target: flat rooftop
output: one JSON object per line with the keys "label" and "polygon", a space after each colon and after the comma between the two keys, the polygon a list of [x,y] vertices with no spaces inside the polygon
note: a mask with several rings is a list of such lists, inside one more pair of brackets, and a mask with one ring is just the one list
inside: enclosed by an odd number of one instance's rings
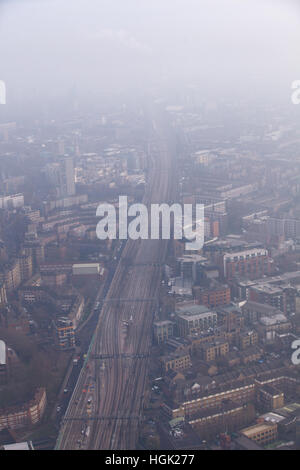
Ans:
{"label": "flat rooftop", "polygon": [[21,442],[17,443],[9,444],[3,446],[3,449],[6,450],[33,450],[33,447],[31,442]]}
{"label": "flat rooftop", "polygon": [[272,426],[276,423],[259,423],[261,424],[257,424],[242,430],[241,433],[247,437],[249,437],[253,435],[254,434],[266,431],[271,428],[269,427]]}
{"label": "flat rooftop", "polygon": [[210,309],[203,305],[193,304],[194,305],[178,306],[176,308],[177,312],[176,310],[177,315],[182,316],[193,316],[206,313],[212,313]]}
{"label": "flat rooftop", "polygon": [[97,267],[97,268],[101,265],[98,263],[86,263],[84,264],[74,264],[71,266],[78,268],[84,268]]}

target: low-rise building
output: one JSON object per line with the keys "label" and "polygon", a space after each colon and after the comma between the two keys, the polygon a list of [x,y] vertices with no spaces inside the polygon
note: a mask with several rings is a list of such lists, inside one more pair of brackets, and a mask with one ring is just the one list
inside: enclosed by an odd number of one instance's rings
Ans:
{"label": "low-rise building", "polygon": [[24,254],[13,260],[5,265],[0,272],[0,283],[4,284],[7,294],[12,292],[19,287],[22,282],[28,280],[32,276],[33,270],[32,260],[32,256],[28,254],[26,255]]}
{"label": "low-rise building", "polygon": [[73,276],[98,276],[102,273],[101,268],[99,263],[86,263],[84,264],[73,264],[72,268],[72,272]]}
{"label": "low-rise building", "polygon": [[218,358],[226,355],[229,351],[229,345],[228,341],[222,340],[215,340],[215,341],[205,344],[202,345],[202,347],[203,359],[207,362],[215,361]]}
{"label": "low-rise building", "polygon": [[254,401],[256,394],[256,385],[253,380],[244,379],[242,380],[236,380],[229,384],[220,387],[205,393],[200,393],[200,395],[196,396],[189,400],[185,400],[181,403],[167,402],[163,403],[163,411],[171,418],[175,418],[181,416],[192,416],[199,411],[205,409],[221,405],[226,399],[234,401],[243,404]]}
{"label": "low-rise building", "polygon": [[262,340],[266,342],[274,342],[276,337],[276,333],[283,333],[287,332],[291,330],[291,323],[284,314],[280,313],[275,315],[272,317],[261,317],[259,321],[257,326],[257,330]]}
{"label": "low-rise building", "polygon": [[19,442],[10,444],[2,445],[4,446],[0,447],[0,450],[14,450],[12,451],[21,450],[21,451],[28,450],[34,450],[34,448],[31,440],[27,442]]}
{"label": "low-rise building", "polygon": [[241,351],[240,355],[241,361],[243,364],[247,364],[249,363],[258,361],[261,358],[262,354],[262,349],[256,346],[251,346]]}
{"label": "low-rise building", "polygon": [[54,336],[55,342],[59,349],[64,350],[69,350],[75,348],[75,331],[73,323],[69,318],[65,317],[59,317],[54,323]]}
{"label": "low-rise building", "polygon": [[267,411],[282,407],[284,404],[284,393],[273,386],[268,384],[265,384],[258,389],[257,400],[257,401],[261,408]]}
{"label": "low-rise building", "polygon": [[199,303],[211,308],[215,308],[219,306],[229,304],[231,299],[231,295],[229,286],[220,284],[216,284],[218,285],[207,287],[209,288],[204,288],[196,286],[193,289],[194,295],[196,299]]}
{"label": "low-rise building", "polygon": [[242,330],[238,335],[237,339],[238,343],[238,346],[243,350],[257,344],[258,342],[258,335],[256,331],[254,330]]}
{"label": "low-rise building", "polygon": [[20,406],[14,406],[0,409],[0,430],[7,429],[16,429],[28,426],[37,424],[41,419],[44,413],[47,403],[46,392],[45,388],[39,388],[36,392],[34,397],[31,401],[24,404]]}
{"label": "low-rise building", "polygon": [[6,210],[20,208],[24,206],[24,196],[21,192],[17,194],[4,196],[0,195],[0,209],[8,209]]}
{"label": "low-rise building", "polygon": [[245,406],[235,402],[229,401],[212,408],[200,410],[192,416],[188,417],[188,422],[202,439],[210,439],[222,432],[232,432],[238,430],[240,427],[251,423],[255,417],[255,411],[253,406],[249,405]]}
{"label": "low-rise building", "polygon": [[159,344],[168,340],[168,338],[173,336],[174,330],[174,322],[167,320],[163,321],[154,322],[153,325],[153,330],[154,338],[155,342]]}
{"label": "low-rise building", "polygon": [[262,316],[266,316],[268,317],[273,316],[279,313],[283,313],[276,307],[266,304],[253,301],[247,301],[241,308],[243,314],[245,319],[248,323],[252,323],[258,321]]}
{"label": "low-rise building", "polygon": [[210,328],[214,328],[217,323],[217,314],[206,307],[202,305],[190,304],[178,307],[175,318],[178,328],[179,335],[183,337],[196,333],[200,333]]}
{"label": "low-rise building", "polygon": [[179,371],[185,370],[191,366],[191,359],[189,354],[187,353],[174,353],[167,356],[162,357],[161,361],[164,369],[166,372],[170,370]]}
{"label": "low-rise building", "polygon": [[261,445],[265,445],[273,442],[277,439],[278,435],[277,423],[269,423],[263,422],[265,423],[259,423],[249,427],[241,430],[241,434]]}

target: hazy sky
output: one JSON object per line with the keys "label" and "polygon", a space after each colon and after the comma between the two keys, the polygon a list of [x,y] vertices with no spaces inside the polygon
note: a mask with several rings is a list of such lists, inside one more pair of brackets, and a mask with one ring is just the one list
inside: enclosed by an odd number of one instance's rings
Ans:
{"label": "hazy sky", "polygon": [[239,89],[259,94],[270,83],[274,93],[287,89],[288,96],[291,80],[300,79],[300,1],[279,0],[92,0],[0,0],[0,78],[6,82],[8,95],[20,98],[22,94],[31,97],[51,96],[65,93],[75,87],[81,92],[120,90],[144,90],[153,85],[165,87],[183,87],[191,83],[205,89],[234,93]]}

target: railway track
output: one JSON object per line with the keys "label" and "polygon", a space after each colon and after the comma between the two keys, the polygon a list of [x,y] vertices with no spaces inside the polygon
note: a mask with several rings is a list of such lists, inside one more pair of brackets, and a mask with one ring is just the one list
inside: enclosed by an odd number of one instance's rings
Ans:
{"label": "railway track", "polygon": [[[138,437],[139,416],[142,417],[144,392],[146,384],[153,318],[161,276],[161,267],[166,256],[168,245],[167,240],[142,240],[138,241],[128,240],[123,250],[122,255],[106,297],[102,304],[102,308],[88,354],[72,396],[64,419],[56,446],[57,449],[135,449]],[[159,151],[152,159],[148,186],[144,198],[144,203],[161,203],[169,201],[174,197],[174,173],[172,165],[172,150],[171,142],[156,134],[156,141]],[[127,332],[124,332],[123,320],[131,317],[134,319]],[[129,265],[121,260],[132,260]],[[88,406],[92,409],[89,416],[87,412]],[[131,276],[127,275],[129,266]],[[88,401],[93,403],[88,405]]]}

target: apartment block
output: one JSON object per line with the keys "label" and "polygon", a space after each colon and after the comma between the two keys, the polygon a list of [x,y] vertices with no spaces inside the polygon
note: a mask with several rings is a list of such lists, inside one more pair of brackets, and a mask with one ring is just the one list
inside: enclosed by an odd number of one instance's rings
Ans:
{"label": "apartment block", "polygon": [[5,408],[0,409],[0,431],[6,428],[11,429],[16,429],[37,424],[41,419],[44,413],[47,403],[46,392],[45,388],[39,388],[36,392],[34,398],[29,402],[23,404],[23,405]]}
{"label": "apartment block", "polygon": [[73,323],[69,318],[65,317],[61,317],[54,322],[54,326],[55,342],[59,349],[64,350],[69,350],[75,348],[75,331]]}
{"label": "apartment block", "polygon": [[227,341],[221,340],[216,340],[213,342],[208,343],[202,345],[202,349],[203,359],[207,362],[215,361],[218,358],[226,355],[229,351],[229,344]]}
{"label": "apartment block", "polygon": [[163,367],[166,372],[170,370],[179,371],[185,370],[191,366],[191,359],[189,354],[187,353],[175,353],[168,356],[164,356],[161,360]]}
{"label": "apartment block", "polygon": [[271,267],[272,263],[267,250],[255,248],[254,249],[246,250],[238,252],[226,253],[223,256],[223,275],[225,279],[230,280],[234,279],[235,276],[251,279],[255,279],[271,273]]}
{"label": "apartment block", "polygon": [[204,288],[196,286],[193,289],[194,294],[196,299],[199,303],[211,308],[215,308],[219,306],[229,304],[231,299],[231,295],[229,286],[225,285],[217,284],[219,285],[212,286],[208,288]]}
{"label": "apartment block", "polygon": [[176,313],[175,320],[177,324],[178,330],[180,336],[185,337],[192,334],[199,333],[214,327],[217,323],[217,316],[216,312],[210,311],[206,306],[192,304],[179,307]]}
{"label": "apartment block", "polygon": [[154,322],[153,326],[153,330],[154,338],[155,342],[159,344],[166,341],[168,338],[173,336],[174,330],[174,322],[167,320],[163,320],[165,321]]}

